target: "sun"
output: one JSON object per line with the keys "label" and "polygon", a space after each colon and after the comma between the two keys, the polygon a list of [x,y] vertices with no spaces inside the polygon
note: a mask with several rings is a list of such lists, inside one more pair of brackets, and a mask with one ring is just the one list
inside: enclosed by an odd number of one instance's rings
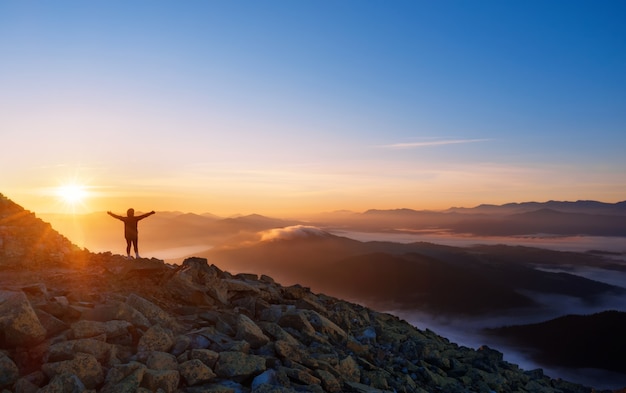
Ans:
{"label": "sun", "polygon": [[86,186],[80,184],[73,183],[67,184],[57,187],[56,192],[57,197],[65,203],[70,206],[75,206],[81,204],[83,204],[88,195],[88,192]]}

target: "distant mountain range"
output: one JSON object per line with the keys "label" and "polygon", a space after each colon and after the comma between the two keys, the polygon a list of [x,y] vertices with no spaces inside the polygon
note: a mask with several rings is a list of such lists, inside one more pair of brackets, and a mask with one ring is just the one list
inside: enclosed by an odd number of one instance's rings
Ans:
{"label": "distant mountain range", "polygon": [[581,200],[577,201],[559,201],[537,202],[509,203],[501,205],[497,205],[483,204],[473,208],[449,208],[446,212],[466,213],[477,214],[509,214],[522,213],[544,209],[550,209],[567,213],[574,213],[600,215],[626,215],[626,201],[615,203],[607,203],[589,200]]}
{"label": "distant mountain range", "polygon": [[443,211],[416,210],[408,209],[378,210],[369,210],[363,213],[352,213],[326,214],[318,217],[321,225],[342,227],[367,231],[405,232],[410,231],[445,231],[455,233],[465,233],[480,236],[512,236],[542,234],[565,235],[614,236],[626,236],[626,201],[612,204],[593,201],[584,201],[568,202],[550,201],[541,203],[537,202],[515,203],[500,205],[482,205],[472,208],[453,208]]}

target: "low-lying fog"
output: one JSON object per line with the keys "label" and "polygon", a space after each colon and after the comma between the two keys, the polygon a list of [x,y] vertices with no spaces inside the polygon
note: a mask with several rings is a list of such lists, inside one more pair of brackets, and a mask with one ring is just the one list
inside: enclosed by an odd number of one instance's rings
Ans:
{"label": "low-lying fog", "polygon": [[[571,314],[587,315],[607,310],[626,311],[626,299],[622,297],[607,297],[597,304],[584,304],[579,299],[563,296],[552,296],[548,299],[544,296],[533,296],[542,303],[552,305],[552,309],[543,314],[522,314],[462,319],[447,318],[423,313],[418,311],[413,312],[385,310],[403,319],[420,329],[429,329],[457,344],[475,349],[483,345],[487,345],[504,353],[504,359],[526,370],[542,368],[546,374],[554,378],[561,378],[602,389],[614,389],[626,387],[626,375],[597,369],[576,369],[558,368],[535,362],[524,349],[511,346],[494,337],[480,333],[481,329],[494,327],[541,322],[564,315]],[[514,245],[544,248],[559,251],[585,252],[591,250],[598,250],[614,253],[626,253],[626,246],[623,238],[613,237],[570,236],[482,237],[433,233],[377,233],[334,231],[335,235],[348,237],[360,241],[388,241],[401,243],[426,242],[462,247],[483,244],[493,245],[498,244]],[[593,268],[552,269],[542,268],[542,270],[575,274],[583,277],[617,286],[626,287],[626,272]],[[612,258],[626,263],[624,254]]]}
{"label": "low-lying fog", "polygon": [[427,242],[452,246],[465,247],[480,244],[491,245],[502,244],[506,245],[536,247],[559,251],[585,252],[591,250],[598,250],[619,253],[626,253],[626,244],[623,237],[577,236],[558,236],[542,234],[509,237],[499,236],[482,237],[469,235],[425,231],[405,232],[363,232],[334,230],[330,232],[336,235],[350,238],[361,241],[386,241],[402,243]]}

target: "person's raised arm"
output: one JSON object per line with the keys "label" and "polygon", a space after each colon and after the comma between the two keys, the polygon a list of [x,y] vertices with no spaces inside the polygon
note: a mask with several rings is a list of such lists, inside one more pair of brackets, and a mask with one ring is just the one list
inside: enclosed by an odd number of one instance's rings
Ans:
{"label": "person's raised arm", "polygon": [[115,214],[110,211],[107,211],[107,214],[117,219],[122,220],[123,220],[123,217],[120,216]]}
{"label": "person's raised arm", "polygon": [[151,211],[151,212],[146,213],[137,217],[138,220],[140,220],[149,216],[155,214],[155,211]]}

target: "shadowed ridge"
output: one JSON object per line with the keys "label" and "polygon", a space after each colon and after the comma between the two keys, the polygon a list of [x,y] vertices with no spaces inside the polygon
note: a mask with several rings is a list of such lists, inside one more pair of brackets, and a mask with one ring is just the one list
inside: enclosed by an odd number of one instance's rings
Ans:
{"label": "shadowed ridge", "polygon": [[534,357],[543,362],[549,364],[565,365],[569,367],[605,369],[622,373],[626,380],[626,338],[623,333],[626,329],[626,312],[606,311],[590,315],[569,315],[557,318],[541,323],[503,327],[489,330],[490,333],[500,336],[511,342],[533,348]]}
{"label": "shadowed ridge", "polygon": [[35,214],[23,208],[0,193],[0,267],[38,268],[44,264],[51,264],[55,265],[69,263],[72,258],[76,259],[82,256],[81,250],[68,239],[53,229],[51,225],[37,218]]}

